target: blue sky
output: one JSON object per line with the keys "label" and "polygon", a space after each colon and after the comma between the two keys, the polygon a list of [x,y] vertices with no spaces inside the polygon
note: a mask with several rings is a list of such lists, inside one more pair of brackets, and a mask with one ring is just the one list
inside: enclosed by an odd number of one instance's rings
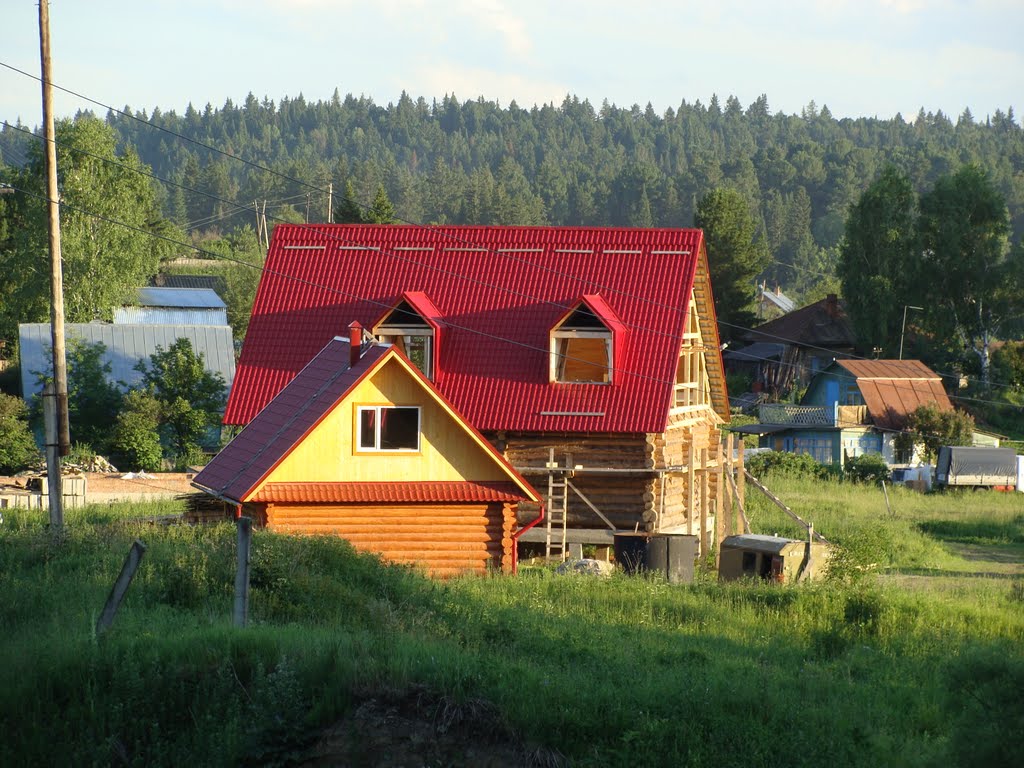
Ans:
{"label": "blue sky", "polygon": [[[662,0],[374,0],[134,0],[56,0],[50,4],[55,83],[116,107],[183,111],[187,104],[222,106],[228,97],[239,104],[249,92],[277,100],[302,93],[307,100],[329,99],[334,90],[368,96],[381,105],[397,100],[402,91],[431,100],[452,92],[463,100],[479,97],[528,107],[574,94],[599,106],[604,98],[620,106],[651,103],[659,113],[682,102],[735,95],[745,107],[763,93],[772,112],[798,113],[812,100],[838,117],[916,115],[920,108],[957,116],[968,106],[977,120],[1012,105],[1019,121],[1024,90],[1024,3],[1020,0],[776,0],[769,2]],[[0,62],[39,75],[37,0],[0,0],[3,35]],[[41,116],[39,82],[0,66],[0,119],[38,125]],[[68,116],[89,103],[59,94],[55,111]]]}

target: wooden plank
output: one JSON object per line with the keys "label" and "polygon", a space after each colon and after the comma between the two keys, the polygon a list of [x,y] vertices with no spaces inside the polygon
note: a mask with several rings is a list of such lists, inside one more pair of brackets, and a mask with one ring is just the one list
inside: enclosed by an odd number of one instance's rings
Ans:
{"label": "wooden plank", "polygon": [[694,461],[697,454],[691,450],[690,455],[689,470],[686,482],[687,534],[692,536],[695,508],[695,490],[696,468]]}
{"label": "wooden plank", "polygon": [[710,545],[710,539],[708,529],[708,507],[710,494],[709,493],[709,473],[707,468],[708,450],[703,447],[700,452],[702,469],[701,473],[700,500],[700,514],[701,526],[700,530],[701,540],[701,557],[705,556]]}

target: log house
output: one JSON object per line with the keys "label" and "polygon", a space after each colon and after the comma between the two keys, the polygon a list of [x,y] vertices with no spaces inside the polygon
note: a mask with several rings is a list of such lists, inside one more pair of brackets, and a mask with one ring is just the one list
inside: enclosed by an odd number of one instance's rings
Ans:
{"label": "log house", "polygon": [[361,225],[281,225],[275,230],[225,417],[226,424],[243,424],[283,386],[336,329],[356,319],[380,340],[401,348],[422,372],[534,487],[548,490],[549,526],[564,525],[564,531],[532,530],[522,540],[546,541],[549,554],[565,553],[567,543],[610,543],[615,530],[669,531],[707,534],[723,497],[720,426],[728,417],[728,403],[703,235],[699,230],[520,227],[432,227]]}

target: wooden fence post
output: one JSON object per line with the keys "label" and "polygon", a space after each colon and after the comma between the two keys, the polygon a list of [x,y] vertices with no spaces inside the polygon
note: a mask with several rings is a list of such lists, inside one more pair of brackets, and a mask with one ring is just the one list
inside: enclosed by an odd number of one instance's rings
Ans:
{"label": "wooden fence post", "polygon": [[101,614],[96,624],[96,634],[101,634],[110,628],[126,593],[143,557],[146,547],[140,540],[135,540],[126,558],[119,575],[115,582]]}
{"label": "wooden fence post", "polygon": [[247,626],[249,590],[250,556],[252,532],[252,519],[248,517],[239,517],[236,521],[238,534],[237,541],[237,564],[234,599],[234,626],[243,627]]}

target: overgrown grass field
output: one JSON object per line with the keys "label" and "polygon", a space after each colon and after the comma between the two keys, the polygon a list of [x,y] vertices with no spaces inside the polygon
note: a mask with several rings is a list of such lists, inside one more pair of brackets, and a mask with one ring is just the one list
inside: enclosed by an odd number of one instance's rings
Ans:
{"label": "overgrown grass field", "polygon": [[[844,551],[839,578],[813,585],[720,584],[709,574],[681,587],[643,578],[560,576],[546,569],[525,570],[519,577],[468,578],[439,584],[403,568],[386,567],[333,538],[293,538],[257,532],[254,538],[250,628],[238,630],[230,622],[234,569],[234,528],[153,525],[131,519],[174,511],[168,507],[108,507],[69,512],[65,540],[54,542],[38,513],[5,510],[0,534],[0,765],[198,765],[283,764],[301,760],[316,735],[374,692],[424,689],[469,708],[485,700],[524,741],[524,762],[649,766],[1024,765],[1024,590],[1015,572],[998,572],[958,554],[958,546],[990,547],[1012,553],[1024,546],[1024,494],[919,495],[890,488],[891,514],[878,487],[777,476],[768,485]],[[92,629],[126,553],[136,537],[148,545],[142,565],[112,631],[97,637]],[[747,504],[756,531],[790,533],[787,517],[751,492]],[[954,589],[910,588],[885,573],[948,575]]]}

